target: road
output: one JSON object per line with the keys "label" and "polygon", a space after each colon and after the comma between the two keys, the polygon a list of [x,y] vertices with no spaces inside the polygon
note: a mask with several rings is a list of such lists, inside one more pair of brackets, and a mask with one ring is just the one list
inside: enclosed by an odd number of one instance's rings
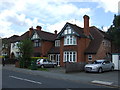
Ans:
{"label": "road", "polygon": [[[105,86],[95,85],[88,83],[82,83],[82,82],[80,83],[66,80],[62,80],[58,78],[59,79],[47,78],[42,76],[27,74],[19,72],[12,71],[8,70],[3,70],[2,76],[3,80],[2,78],[3,85],[2,83],[2,88],[107,88],[109,88]],[[71,90],[73,89],[69,89]]]}

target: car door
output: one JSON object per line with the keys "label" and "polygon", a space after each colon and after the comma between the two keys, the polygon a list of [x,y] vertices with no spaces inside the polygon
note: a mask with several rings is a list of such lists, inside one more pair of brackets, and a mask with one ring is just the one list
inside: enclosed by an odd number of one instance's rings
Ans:
{"label": "car door", "polygon": [[45,59],[43,59],[43,64],[46,68],[48,65],[48,61]]}
{"label": "car door", "polygon": [[112,66],[110,61],[107,61],[107,70],[110,70]]}
{"label": "car door", "polygon": [[105,60],[102,64],[102,68],[104,72],[106,68],[105,64]]}
{"label": "car door", "polygon": [[104,61],[103,67],[104,65],[104,71],[105,71],[109,70],[109,66],[110,68],[109,64],[110,66],[109,61]]}
{"label": "car door", "polygon": [[52,61],[48,60],[49,67],[52,67],[53,65]]}

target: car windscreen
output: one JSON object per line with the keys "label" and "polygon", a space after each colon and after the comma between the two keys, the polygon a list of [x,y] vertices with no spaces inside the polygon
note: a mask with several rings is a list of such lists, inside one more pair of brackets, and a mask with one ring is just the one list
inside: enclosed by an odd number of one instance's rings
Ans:
{"label": "car windscreen", "polygon": [[103,61],[94,61],[93,64],[99,64],[103,63]]}

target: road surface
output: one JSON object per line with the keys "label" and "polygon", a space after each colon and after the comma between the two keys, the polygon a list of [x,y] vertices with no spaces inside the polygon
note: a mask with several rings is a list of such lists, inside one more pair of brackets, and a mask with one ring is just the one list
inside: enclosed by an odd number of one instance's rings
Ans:
{"label": "road surface", "polygon": [[2,88],[109,88],[105,86],[91,84],[89,83],[75,82],[67,80],[62,80],[58,78],[59,79],[47,78],[42,76],[36,75],[27,74],[19,72],[12,71],[8,70],[3,70],[2,75]]}

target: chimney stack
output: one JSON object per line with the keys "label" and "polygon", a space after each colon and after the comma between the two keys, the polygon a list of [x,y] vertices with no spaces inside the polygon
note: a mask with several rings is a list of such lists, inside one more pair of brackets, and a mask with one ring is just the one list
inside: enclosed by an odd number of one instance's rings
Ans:
{"label": "chimney stack", "polygon": [[29,38],[32,34],[33,30],[33,25],[30,29],[29,27]]}
{"label": "chimney stack", "polygon": [[42,27],[41,26],[37,26],[36,29],[41,31]]}
{"label": "chimney stack", "polygon": [[89,16],[87,15],[85,15],[83,16],[84,20],[84,34],[88,36],[89,36],[90,31],[89,28]]}
{"label": "chimney stack", "polygon": [[54,32],[57,36],[57,30],[56,30]]}

